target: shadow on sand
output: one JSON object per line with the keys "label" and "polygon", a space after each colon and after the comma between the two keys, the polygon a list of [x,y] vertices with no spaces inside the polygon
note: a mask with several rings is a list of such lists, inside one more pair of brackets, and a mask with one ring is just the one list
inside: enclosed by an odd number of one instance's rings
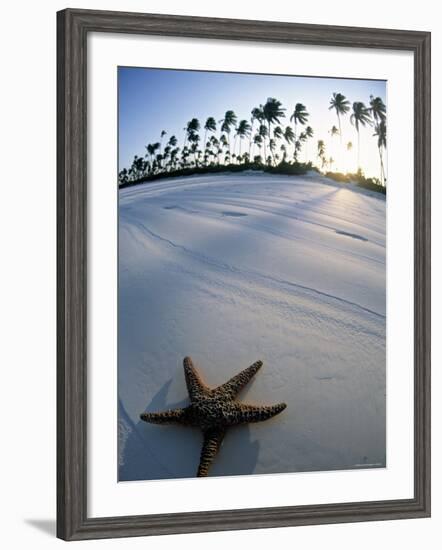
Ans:
{"label": "shadow on sand", "polygon": [[[119,481],[170,479],[195,477],[201,451],[202,435],[200,429],[178,426],[154,425],[141,421],[133,422],[125,410],[123,404],[119,400]],[[256,466],[259,452],[259,441],[252,441],[248,425],[232,428],[228,431],[220,451],[211,469],[210,476],[253,474]],[[169,403],[167,397],[172,380],[168,380],[153,398],[145,410],[151,412],[186,406],[189,403],[187,399],[177,403]]]}

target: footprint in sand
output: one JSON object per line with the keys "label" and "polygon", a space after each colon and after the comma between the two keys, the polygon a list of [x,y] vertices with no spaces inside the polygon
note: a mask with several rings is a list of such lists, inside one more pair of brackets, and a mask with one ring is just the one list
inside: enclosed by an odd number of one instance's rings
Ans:
{"label": "footprint in sand", "polygon": [[359,240],[366,242],[368,242],[368,239],[360,235],[343,231],[341,230],[335,230],[336,233],[342,235],[346,236]]}
{"label": "footprint in sand", "polygon": [[247,216],[247,214],[239,212],[229,211],[223,211],[222,214],[222,216],[236,217],[242,217]]}

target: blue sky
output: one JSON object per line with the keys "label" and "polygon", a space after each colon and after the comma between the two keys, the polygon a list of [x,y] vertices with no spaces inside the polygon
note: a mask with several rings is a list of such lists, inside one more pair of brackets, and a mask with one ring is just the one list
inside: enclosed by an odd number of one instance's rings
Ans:
{"label": "blue sky", "polygon": [[[362,101],[368,106],[370,95],[379,96],[386,102],[386,82],[382,81],[293,76],[266,75],[126,67],[119,67],[118,72],[119,100],[119,169],[130,166],[134,155],[142,156],[146,153],[145,145],[159,141],[162,129],[167,132],[164,142],[172,135],[176,136],[181,147],[187,121],[194,117],[199,118],[202,127],[207,117],[213,116],[218,122],[229,108],[234,110],[239,120],[243,118],[250,120],[250,109],[264,103],[268,97],[277,97],[286,109],[286,117],[281,120],[281,127],[290,124],[289,117],[297,102],[303,103],[310,114],[308,124],[314,128],[315,136],[301,153],[300,160],[316,160],[316,144],[318,139],[325,140],[327,156],[331,156],[341,163],[340,169],[353,169],[356,164],[357,134],[346,115],[342,121],[342,140],[345,145],[350,140],[354,145],[352,153],[346,155],[339,144],[339,138],[330,138],[329,129],[338,123],[335,112],[328,109],[332,92],[342,92],[350,102]],[[366,127],[361,129],[361,165],[368,176],[379,176],[379,156],[372,128]]]}

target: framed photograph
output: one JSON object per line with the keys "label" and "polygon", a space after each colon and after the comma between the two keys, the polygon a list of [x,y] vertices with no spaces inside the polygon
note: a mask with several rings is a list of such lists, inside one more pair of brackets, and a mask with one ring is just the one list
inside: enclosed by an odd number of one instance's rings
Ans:
{"label": "framed photograph", "polygon": [[423,32],[67,9],[58,13],[58,206],[58,330],[57,437],[58,537],[71,540],[424,517],[430,516],[430,33]]}

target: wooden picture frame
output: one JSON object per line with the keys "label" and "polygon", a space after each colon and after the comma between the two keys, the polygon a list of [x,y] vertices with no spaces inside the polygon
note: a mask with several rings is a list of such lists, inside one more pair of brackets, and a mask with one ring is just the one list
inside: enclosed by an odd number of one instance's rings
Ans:
{"label": "wooden picture frame", "polygon": [[[240,20],[67,9],[57,14],[57,127],[57,194],[57,320],[58,324],[57,341],[57,536],[66,540],[73,540],[303,525],[428,517],[430,510],[430,33],[422,32]],[[415,287],[414,336],[414,497],[409,499],[331,504],[114,517],[88,518],[87,513],[87,233],[86,219],[87,199],[87,37],[90,32],[136,34],[204,38],[412,51],[414,58],[414,194],[414,279]]]}

